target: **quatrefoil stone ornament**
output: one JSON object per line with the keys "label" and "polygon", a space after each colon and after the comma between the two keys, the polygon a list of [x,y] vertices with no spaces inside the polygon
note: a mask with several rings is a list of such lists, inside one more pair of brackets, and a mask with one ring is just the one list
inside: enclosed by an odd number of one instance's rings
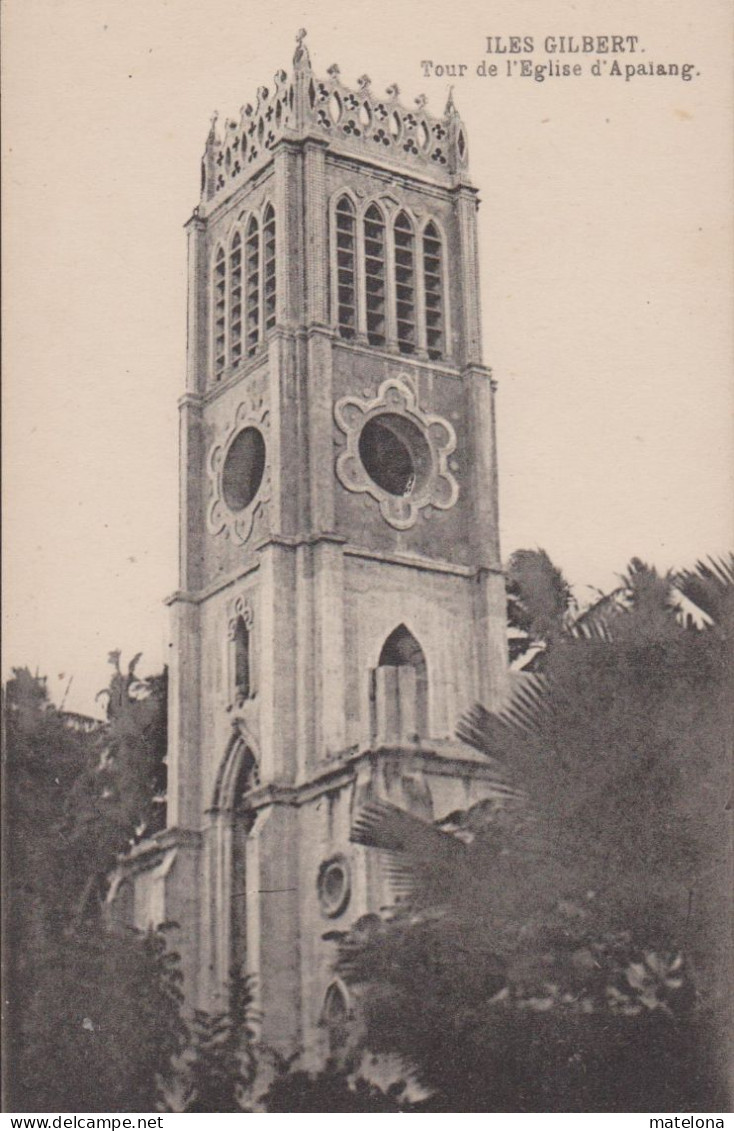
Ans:
{"label": "quatrefoil stone ornament", "polygon": [[267,442],[269,430],[269,413],[262,403],[251,399],[240,404],[235,414],[234,421],[228,426],[222,439],[214,444],[209,454],[208,469],[212,492],[207,514],[208,528],[213,535],[224,534],[239,546],[248,540],[256,518],[264,512],[270,499],[270,478],[267,457]]}
{"label": "quatrefoil stone ornament", "polygon": [[336,473],[341,484],[350,492],[362,493],[377,500],[383,519],[396,529],[407,529],[416,524],[422,510],[433,507],[443,511],[453,506],[459,496],[459,486],[447,462],[457,446],[454,427],[445,418],[422,411],[410,379],[406,374],[383,381],[375,398],[346,396],[336,402],[334,410],[336,424],[346,437],[346,447],[337,458]]}

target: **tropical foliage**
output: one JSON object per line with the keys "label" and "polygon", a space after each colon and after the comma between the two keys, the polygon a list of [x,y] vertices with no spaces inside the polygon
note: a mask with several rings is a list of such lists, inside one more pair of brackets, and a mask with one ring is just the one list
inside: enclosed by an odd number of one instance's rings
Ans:
{"label": "tropical foliage", "polygon": [[184,1048],[178,956],[168,953],[164,931],[109,933],[100,916],[108,870],[150,821],[165,748],[165,675],[144,682],[135,678],[133,662],[124,676],[113,654],[114,671],[109,691],[107,721],[100,725],[69,716],[50,704],[45,682],[23,668],[15,671],[5,690],[6,947],[9,961],[6,973],[8,1106],[21,1111],[153,1111],[161,1101],[161,1086],[172,1077],[172,1061]]}
{"label": "tropical foliage", "polygon": [[251,981],[233,971],[227,1013],[195,1012],[189,1030],[183,1021],[179,959],[167,949],[166,932],[107,931],[100,911],[116,857],[162,825],[165,785],[165,675],[139,680],[136,657],[124,672],[115,652],[104,723],[87,727],[50,705],[44,681],[18,669],[6,687],[6,931],[10,1108],[16,1110],[151,1111],[176,1103],[191,1112],[275,1112],[713,1110],[726,1108],[721,1060],[730,948],[726,803],[731,743],[727,705],[734,626],[734,561],[708,561],[682,573],[661,575],[635,559],[613,592],[581,609],[560,572],[542,551],[521,551],[511,559],[508,583],[509,622],[516,628],[513,697],[497,715],[478,706],[461,722],[460,737],[480,752],[494,773],[493,797],[433,824],[385,803],[370,803],[356,816],[352,839],[381,851],[397,901],[390,914],[365,916],[339,937],[338,971],[352,986],[370,1051],[402,1057],[405,1075],[431,1094],[428,1100],[410,1103],[401,1084],[384,1091],[333,1061],[317,1074],[281,1064],[266,1095],[255,1101],[257,1068]]}
{"label": "tropical foliage", "polygon": [[385,1090],[359,1076],[355,1077],[333,1061],[326,1064],[321,1071],[312,1073],[286,1066],[278,1073],[267,1091],[261,1099],[261,1104],[268,1113],[288,1113],[325,1112],[332,1113],[385,1112],[403,1112],[420,1110],[407,1102],[404,1097],[404,1086],[401,1082]]}
{"label": "tropical foliage", "polygon": [[367,805],[354,824],[353,839],[383,851],[399,905],[387,922],[370,917],[341,939],[339,969],[361,991],[368,1044],[374,1049],[402,1053],[449,1110],[638,1110],[682,1107],[691,1102],[715,1111],[720,1100],[714,1048],[724,1048],[718,1029],[724,1010],[728,939],[725,921],[729,883],[725,811],[729,770],[727,694],[730,684],[734,563],[712,561],[673,578],[633,562],[617,592],[581,614],[571,609],[560,573],[527,555],[522,560],[525,580],[511,595],[531,635],[544,641],[542,674],[519,675],[510,705],[495,716],[478,707],[461,723],[460,736],[483,754],[495,771],[497,799],[451,815],[438,827],[386,804]]}
{"label": "tropical foliage", "polygon": [[253,986],[252,980],[234,968],[230,973],[229,990],[229,1009],[218,1013],[195,1010],[192,1026],[191,1054],[187,1069],[186,1112],[219,1113],[249,1111],[247,1103],[256,1075]]}

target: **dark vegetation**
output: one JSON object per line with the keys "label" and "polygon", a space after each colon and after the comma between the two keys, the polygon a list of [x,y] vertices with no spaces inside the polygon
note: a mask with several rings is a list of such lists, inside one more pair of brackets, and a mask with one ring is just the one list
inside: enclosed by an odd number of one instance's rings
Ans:
{"label": "dark vegetation", "polygon": [[[6,1111],[150,1111],[178,1107],[191,1112],[564,1111],[726,1110],[727,998],[731,965],[731,869],[726,804],[730,786],[731,733],[728,706],[734,624],[734,563],[711,561],[683,574],[662,576],[635,560],[616,590],[580,611],[561,573],[541,551],[520,551],[508,564],[508,598],[515,694],[499,716],[476,707],[461,724],[460,735],[486,758],[496,774],[496,797],[434,824],[383,803],[370,804],[358,815],[352,839],[383,853],[396,897],[391,913],[366,917],[336,937],[337,970],[352,987],[359,1014],[351,1047],[317,1074],[280,1062],[266,1095],[258,1097],[253,984],[233,970],[228,1014],[184,1013],[177,956],[167,944],[167,929],[145,933],[108,929],[102,908],[117,856],[163,825],[165,786],[165,674],[143,680],[114,662],[103,723],[88,730],[49,703],[44,681],[19,668],[5,687],[5,789]],[[384,1091],[357,1075],[364,1050],[397,1056],[428,1098],[411,1104],[402,1083]]]}
{"label": "dark vegetation", "polygon": [[171,1077],[171,1061],[185,1048],[177,956],[168,953],[164,930],[147,934],[108,932],[103,921],[102,904],[108,876],[118,856],[156,825],[160,806],[156,800],[165,784],[165,675],[141,682],[135,678],[135,661],[124,674],[113,654],[114,671],[107,694],[107,722],[89,730],[50,704],[44,681],[19,668],[5,688],[5,812],[4,816],[6,997],[5,1108],[24,1111],[153,1111],[162,1101],[162,1088]]}
{"label": "dark vegetation", "polygon": [[701,564],[693,573],[665,577],[635,561],[618,589],[582,613],[575,609],[563,578],[542,553],[524,552],[511,559],[509,575],[510,616],[524,635],[531,671],[518,676],[511,702],[499,716],[477,707],[462,723],[459,734],[495,767],[498,798],[451,815],[437,827],[386,804],[368,805],[357,822],[353,838],[387,853],[394,889],[401,898],[388,918],[368,917],[341,937],[338,969],[360,994],[367,1046],[401,1054],[445,1111],[575,1111],[726,1110],[727,988],[731,962],[731,870],[729,840],[731,638],[734,625],[734,567],[731,562]]}

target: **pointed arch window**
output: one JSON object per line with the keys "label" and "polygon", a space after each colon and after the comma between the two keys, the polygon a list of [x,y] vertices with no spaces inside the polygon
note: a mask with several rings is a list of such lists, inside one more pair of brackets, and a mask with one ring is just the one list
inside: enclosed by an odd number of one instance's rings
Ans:
{"label": "pointed arch window", "polygon": [[329,1053],[332,1058],[337,1057],[344,1052],[349,1036],[349,1006],[344,991],[337,983],[333,983],[326,992],[322,1015],[322,1023],[326,1029]]}
{"label": "pointed arch window", "polygon": [[376,741],[386,743],[414,742],[428,733],[428,680],[425,656],[419,642],[402,623],[389,636],[383,645],[374,675],[373,697],[375,714],[374,725]]}
{"label": "pointed arch window", "polygon": [[337,203],[335,213],[336,221],[337,325],[339,336],[346,339],[354,339],[356,332],[357,292],[356,267],[356,224],[354,207],[349,197],[343,196]]}
{"label": "pointed arch window", "polygon": [[242,239],[239,231],[236,231],[232,240],[229,258],[230,316],[229,320],[230,360],[233,366],[238,364],[242,356],[243,273],[242,254]]}
{"label": "pointed arch window", "polygon": [[423,231],[423,262],[425,305],[426,345],[429,358],[434,359],[440,358],[444,352],[444,308],[442,275],[443,265],[442,242],[436,225],[431,220]]}
{"label": "pointed arch window", "polygon": [[276,226],[275,213],[272,205],[268,204],[263,215],[263,254],[264,262],[263,266],[264,280],[264,327],[265,333],[273,328],[276,322]]}
{"label": "pointed arch window", "polygon": [[234,688],[236,700],[244,700],[250,698],[252,690],[251,681],[251,632],[243,616],[238,616],[235,624],[233,636],[234,654]]}
{"label": "pointed arch window", "polygon": [[276,237],[276,215],[273,206],[267,203],[261,217],[252,214],[243,229],[239,225],[233,233],[228,250],[218,246],[213,262],[211,287],[212,317],[212,363],[214,380],[221,380],[228,368],[236,368],[244,357],[253,357],[268,331],[276,325],[277,310]]}
{"label": "pointed arch window", "polygon": [[226,366],[226,263],[224,249],[220,247],[216,252],[213,276],[214,316],[214,363],[215,379],[220,380]]}
{"label": "pointed arch window", "polygon": [[249,221],[246,234],[246,273],[247,331],[246,344],[248,357],[254,356],[260,339],[260,234],[257,218],[253,215]]}
{"label": "pointed arch window", "polygon": [[416,343],[415,278],[415,238],[412,224],[405,212],[400,212],[396,218],[394,226],[395,261],[395,290],[397,341],[400,352],[406,354],[415,353]]}
{"label": "pointed arch window", "polygon": [[370,346],[397,348],[402,355],[420,354],[434,361],[446,356],[448,337],[448,309],[445,281],[446,263],[446,242],[438,223],[430,217],[418,228],[405,208],[399,208],[395,217],[386,218],[378,202],[367,202],[363,213],[345,191],[336,200],[333,213],[332,242],[331,309],[336,334],[344,340],[366,339]]}
{"label": "pointed arch window", "polygon": [[366,211],[364,220],[365,265],[366,313],[367,338],[370,345],[382,346],[386,341],[385,313],[386,299],[385,232],[385,224],[382,214],[376,205],[371,205]]}

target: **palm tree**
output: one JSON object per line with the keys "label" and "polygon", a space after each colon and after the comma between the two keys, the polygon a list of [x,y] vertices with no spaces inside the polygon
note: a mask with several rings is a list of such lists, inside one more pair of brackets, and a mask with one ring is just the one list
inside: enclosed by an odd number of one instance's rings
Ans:
{"label": "palm tree", "polygon": [[542,667],[546,647],[565,632],[575,613],[576,606],[569,583],[544,550],[517,550],[509,559],[506,569],[507,610],[509,647],[511,666],[517,670],[537,670]]}

